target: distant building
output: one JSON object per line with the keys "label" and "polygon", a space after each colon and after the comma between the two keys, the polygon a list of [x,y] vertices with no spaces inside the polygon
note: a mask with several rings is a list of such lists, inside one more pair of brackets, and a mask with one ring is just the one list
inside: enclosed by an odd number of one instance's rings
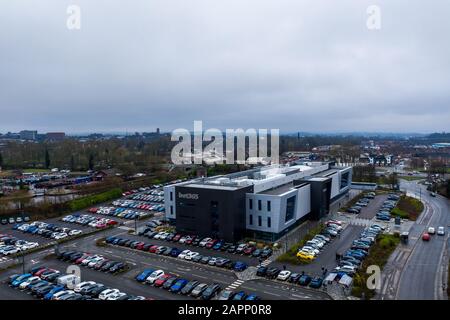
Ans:
{"label": "distant building", "polygon": [[436,143],[432,145],[432,148],[439,149],[446,148],[450,148],[450,143]]}
{"label": "distant building", "polygon": [[37,131],[35,130],[23,130],[19,132],[20,138],[20,139],[25,140],[33,140],[33,141],[37,139]]}
{"label": "distant building", "polygon": [[46,139],[50,141],[60,141],[65,139],[65,133],[63,132],[50,132],[46,134]]}

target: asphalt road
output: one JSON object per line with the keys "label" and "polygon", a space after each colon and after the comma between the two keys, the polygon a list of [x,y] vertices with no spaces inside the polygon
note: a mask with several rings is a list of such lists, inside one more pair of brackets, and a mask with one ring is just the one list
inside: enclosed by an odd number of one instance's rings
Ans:
{"label": "asphalt road", "polygon": [[[444,298],[444,293],[442,289],[443,280],[445,272],[442,272],[446,264],[443,258],[448,240],[448,236],[450,220],[450,201],[441,196],[431,197],[424,187],[414,182],[404,182],[400,187],[416,194],[421,194],[422,199],[426,205],[426,209],[410,231],[410,239],[414,240],[411,244],[411,251],[401,272],[395,298],[403,300],[435,300]],[[435,227],[444,226],[446,230],[445,236],[434,235],[429,242],[422,241],[419,237],[427,230],[429,226]]]}

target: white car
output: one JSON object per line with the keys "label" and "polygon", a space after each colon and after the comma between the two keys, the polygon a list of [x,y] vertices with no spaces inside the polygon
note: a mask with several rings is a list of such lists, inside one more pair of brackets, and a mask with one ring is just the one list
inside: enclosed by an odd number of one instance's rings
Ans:
{"label": "white car", "polygon": [[147,277],[146,282],[152,284],[156,281],[156,280],[165,275],[164,271],[162,270],[156,270]]}
{"label": "white car", "polygon": [[204,238],[199,244],[200,247],[204,247],[208,242],[212,240],[211,238]]}
{"label": "white car", "polygon": [[29,285],[33,282],[36,281],[40,280],[40,278],[36,276],[31,276],[33,277],[30,277],[25,281],[21,283],[20,282],[19,289],[23,290]]}
{"label": "white car", "polygon": [[187,257],[185,256],[191,253],[191,251],[189,250],[185,250],[181,252],[178,256],[178,258],[183,259],[184,259]]}
{"label": "white car", "polygon": [[320,234],[316,235],[315,235],[313,239],[313,240],[316,239],[326,242],[326,243],[331,241],[331,239],[330,238]]}
{"label": "white car", "polygon": [[339,267],[339,266],[334,269],[334,271],[349,273],[353,274],[356,273],[357,269],[357,267],[355,266],[343,265],[345,266]]}
{"label": "white car", "polygon": [[52,300],[59,300],[61,296],[63,296],[67,294],[72,294],[75,292],[71,290],[62,290],[64,291],[60,291],[56,293],[52,296]]}
{"label": "white car", "polygon": [[185,256],[185,260],[191,260],[195,257],[199,255],[199,253],[197,252],[191,252],[189,253]]}
{"label": "white car", "polygon": [[304,246],[303,245],[302,250],[306,250],[312,252],[314,252],[315,255],[317,255],[321,252],[319,250],[314,248],[310,246]]}
{"label": "white car", "polygon": [[116,289],[107,289],[103,291],[99,294],[99,299],[102,300],[107,300],[107,298],[111,295],[115,294],[120,293],[120,290]]}
{"label": "white car", "polygon": [[96,259],[100,257],[96,255],[92,256],[90,256],[86,257],[83,261],[82,259],[81,265],[85,266],[89,264],[88,263],[94,259]]}
{"label": "white car", "polygon": [[180,238],[178,242],[181,244],[183,244],[187,241],[188,237],[186,236],[184,236]]}
{"label": "white car", "polygon": [[431,234],[435,234],[435,232],[436,232],[434,227],[429,227],[428,229],[428,233]]}
{"label": "white car", "polygon": [[69,236],[78,235],[82,233],[82,231],[80,230],[72,230],[69,232]]}
{"label": "white car", "polygon": [[28,229],[27,228],[30,226],[28,224],[25,224],[21,225],[19,228],[18,226],[18,230],[24,231]]}
{"label": "white car", "polygon": [[105,299],[108,300],[118,300],[120,297],[125,296],[126,296],[126,294],[122,292],[119,292],[111,294]]}
{"label": "white car", "polygon": [[54,238],[56,240],[63,239],[67,237],[68,235],[65,233],[59,233],[55,235]]}
{"label": "white car", "polygon": [[437,235],[445,235],[445,230],[443,226],[439,226],[437,231]]}
{"label": "white car", "polygon": [[286,281],[289,277],[291,275],[291,271],[285,270],[284,270],[280,272],[277,277],[278,280]]}
{"label": "white car", "polygon": [[3,249],[2,250],[3,255],[7,255],[14,254],[20,252],[20,249],[18,248],[12,247],[8,247]]}
{"label": "white car", "polygon": [[326,244],[322,241],[317,239],[313,239],[306,242],[307,246],[308,245],[312,244],[319,248],[319,249],[324,248],[322,247]]}
{"label": "white car", "polygon": [[73,291],[77,293],[81,291],[83,287],[90,285],[93,285],[97,283],[93,281],[85,281],[83,282],[82,282],[78,284],[74,287]]}
{"label": "white car", "polygon": [[330,223],[326,226],[331,227],[337,230],[337,231],[341,231],[342,230],[342,226],[338,225],[339,224]]}
{"label": "white car", "polygon": [[86,265],[91,268],[92,268],[98,263],[105,260],[106,259],[102,257],[98,257],[98,258],[92,260]]}
{"label": "white car", "polygon": [[154,236],[154,239],[161,239],[161,236],[166,232],[160,232]]}

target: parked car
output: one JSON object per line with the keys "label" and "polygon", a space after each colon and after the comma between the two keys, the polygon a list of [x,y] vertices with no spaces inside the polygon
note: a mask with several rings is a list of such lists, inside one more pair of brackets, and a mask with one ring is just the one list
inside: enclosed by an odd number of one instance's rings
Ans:
{"label": "parked car", "polygon": [[217,295],[221,289],[221,287],[216,283],[212,283],[214,284],[210,284],[203,292],[202,295],[202,299],[206,300],[210,300],[211,299]]}

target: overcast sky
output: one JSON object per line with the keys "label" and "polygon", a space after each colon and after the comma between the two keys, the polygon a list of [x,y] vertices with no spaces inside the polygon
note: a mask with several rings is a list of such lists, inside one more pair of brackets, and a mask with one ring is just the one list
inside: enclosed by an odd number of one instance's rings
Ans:
{"label": "overcast sky", "polygon": [[[151,131],[158,127],[165,131],[180,128],[193,129],[193,120],[203,120],[205,128],[278,128],[283,132],[307,131],[314,132],[382,131],[399,132],[429,132],[450,130],[450,0],[183,0],[1,0],[0,8],[0,132],[36,129],[43,132],[60,130],[68,132]],[[81,8],[81,30],[70,30],[66,28],[67,8],[72,3]],[[381,10],[381,30],[369,30],[366,25],[368,5],[377,4]]]}

